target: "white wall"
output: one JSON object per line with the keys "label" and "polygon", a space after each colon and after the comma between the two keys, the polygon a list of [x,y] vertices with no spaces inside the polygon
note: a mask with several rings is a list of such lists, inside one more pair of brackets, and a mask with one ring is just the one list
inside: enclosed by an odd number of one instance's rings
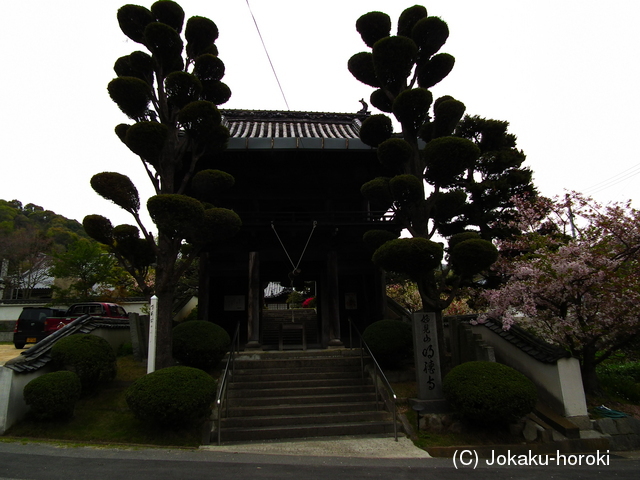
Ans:
{"label": "white wall", "polygon": [[[24,307],[41,307],[49,304],[45,302],[40,303],[9,304],[0,303],[0,321],[7,320],[13,321],[17,320]],[[123,300],[118,303],[129,313],[136,313],[143,314],[143,310],[148,304],[148,302],[140,301],[127,301]],[[57,308],[64,309],[68,308],[68,305],[54,305],[53,308]]]}
{"label": "white wall", "polygon": [[[18,319],[21,312],[24,307],[41,307],[46,305],[46,301],[41,303],[9,304],[0,304],[0,321],[6,320],[15,321]],[[53,308],[59,308],[66,309],[68,306],[59,306],[57,305]]]}
{"label": "white wall", "polygon": [[24,387],[32,380],[42,375],[51,371],[51,367],[46,366],[34,372],[18,374],[15,371],[0,365],[0,435],[3,435],[10,427],[23,418],[29,408],[24,401],[23,394]]}
{"label": "white wall", "polygon": [[[32,380],[46,373],[53,371],[50,363],[34,372],[30,373],[18,373],[4,366],[0,366],[0,435],[4,434],[6,430],[24,417],[29,408],[24,401],[23,394],[24,387]],[[90,333],[105,338],[116,352],[120,344],[131,342],[129,329],[96,329]]]}
{"label": "white wall", "polygon": [[496,355],[497,360],[510,366],[523,373],[533,381],[538,388],[541,399],[557,412],[566,417],[584,417],[588,415],[579,362],[576,358],[561,358],[554,365],[538,361],[484,326],[479,325],[471,327],[473,332],[481,335],[485,343],[493,347]]}

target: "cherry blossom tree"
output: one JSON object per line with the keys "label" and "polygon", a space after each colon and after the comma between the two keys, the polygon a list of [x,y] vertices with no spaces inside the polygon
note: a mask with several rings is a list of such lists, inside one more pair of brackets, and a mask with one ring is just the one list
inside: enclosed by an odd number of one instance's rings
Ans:
{"label": "cherry blossom tree", "polygon": [[581,362],[583,382],[588,392],[598,388],[595,370],[598,364],[640,336],[640,211],[631,208],[630,203],[616,203],[603,206],[575,192],[554,200],[540,197],[531,203],[522,198],[516,200],[519,214],[515,224],[523,233],[508,241],[500,241],[501,258],[494,268],[507,280],[499,289],[486,291],[481,294],[488,303],[488,310],[478,318],[478,323],[490,318],[499,319],[506,330],[516,322],[548,341],[564,347]]}

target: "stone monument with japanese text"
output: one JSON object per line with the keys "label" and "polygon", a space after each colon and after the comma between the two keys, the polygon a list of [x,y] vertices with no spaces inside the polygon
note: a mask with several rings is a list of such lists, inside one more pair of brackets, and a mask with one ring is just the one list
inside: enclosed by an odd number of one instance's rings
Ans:
{"label": "stone monument with japanese text", "polygon": [[434,312],[416,312],[412,316],[413,327],[414,349],[418,395],[418,400],[424,405],[427,412],[439,412],[446,408],[442,388],[442,380],[437,331],[436,316]]}

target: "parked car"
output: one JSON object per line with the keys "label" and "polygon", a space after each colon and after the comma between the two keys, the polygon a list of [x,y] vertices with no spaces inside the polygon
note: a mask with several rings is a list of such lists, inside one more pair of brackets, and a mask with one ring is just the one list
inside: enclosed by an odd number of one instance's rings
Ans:
{"label": "parked car", "polygon": [[13,340],[14,346],[19,349],[23,349],[26,343],[36,343],[46,337],[51,332],[45,332],[45,324],[47,319],[52,318],[61,318],[66,314],[66,310],[43,307],[24,307],[17,321],[14,329]]}
{"label": "parked car", "polygon": [[57,330],[81,316],[87,314],[96,317],[127,319],[128,315],[124,308],[117,304],[101,302],[86,302],[73,305],[66,310],[37,307],[25,307],[22,312],[14,330],[14,344],[16,348],[24,348],[26,343],[36,343]]}

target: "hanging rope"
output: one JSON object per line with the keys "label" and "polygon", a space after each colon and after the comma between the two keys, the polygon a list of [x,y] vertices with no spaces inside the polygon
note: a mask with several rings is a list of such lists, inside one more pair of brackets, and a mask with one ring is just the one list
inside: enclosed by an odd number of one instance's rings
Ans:
{"label": "hanging rope", "polygon": [[[300,273],[299,266],[303,258],[312,236],[315,230],[317,225],[317,221],[313,221],[313,225],[310,233],[306,243],[298,261],[295,265],[286,248],[279,235],[276,229],[273,220],[271,226],[286,255],[290,262],[293,269],[292,273],[294,276]],[[293,284],[293,278],[292,281]]]}

